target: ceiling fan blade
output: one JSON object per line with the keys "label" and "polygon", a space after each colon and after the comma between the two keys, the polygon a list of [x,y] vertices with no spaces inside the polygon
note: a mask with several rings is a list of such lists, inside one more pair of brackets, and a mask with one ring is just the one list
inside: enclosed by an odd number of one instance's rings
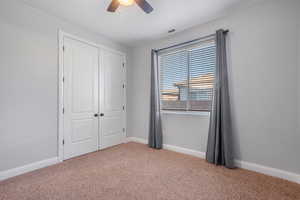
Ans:
{"label": "ceiling fan blade", "polygon": [[144,12],[148,13],[148,14],[152,12],[153,11],[153,7],[145,0],[135,0],[135,1],[142,10],[144,10]]}
{"label": "ceiling fan blade", "polygon": [[117,8],[118,8],[120,4],[118,0],[112,0],[112,1],[107,10],[107,11],[111,12],[115,12]]}

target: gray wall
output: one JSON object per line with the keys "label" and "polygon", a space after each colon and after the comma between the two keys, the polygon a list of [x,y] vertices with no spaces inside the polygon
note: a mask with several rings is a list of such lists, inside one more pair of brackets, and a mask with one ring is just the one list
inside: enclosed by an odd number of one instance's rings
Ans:
{"label": "gray wall", "polygon": [[0,101],[0,171],[13,168],[34,162],[39,161],[57,156],[57,128],[58,86],[57,82],[58,74],[58,40],[57,35],[59,27],[65,31],[95,42],[126,52],[127,48],[115,43],[104,37],[86,31],[82,28],[48,15],[38,10],[12,0],[0,0],[0,92],[1,96]]}
{"label": "gray wall", "polygon": [[[128,116],[128,132],[130,136],[147,139],[148,135],[150,76],[150,48],[159,48],[211,34],[217,29],[222,28],[230,30],[228,46],[229,50],[229,76],[234,124],[234,140],[235,158],[241,160],[281,169],[293,172],[300,173],[300,161],[299,157],[300,149],[299,131],[297,123],[299,123],[299,103],[298,99],[299,87],[299,79],[297,75],[299,68],[299,24],[300,1],[294,0],[275,0],[271,1],[265,1],[234,11],[228,16],[174,35],[168,38],[143,44],[133,50],[133,65],[129,73],[131,74],[128,107],[129,111]],[[163,114],[164,143],[201,151],[205,151],[208,127],[208,115],[196,116]]]}
{"label": "gray wall", "polygon": [[[298,88],[297,93],[298,91],[297,107],[298,105],[298,128],[297,126],[298,130],[297,131],[298,139],[295,139],[300,142],[300,20],[298,20],[298,34],[297,32],[298,36],[298,69],[297,67],[298,71],[297,76],[298,82],[297,84]],[[299,11],[299,17],[297,18],[300,18],[300,13]]]}

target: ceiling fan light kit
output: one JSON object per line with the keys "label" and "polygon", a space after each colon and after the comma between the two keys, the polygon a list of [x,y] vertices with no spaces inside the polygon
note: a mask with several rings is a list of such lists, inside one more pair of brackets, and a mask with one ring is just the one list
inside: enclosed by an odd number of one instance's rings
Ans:
{"label": "ceiling fan light kit", "polygon": [[109,6],[107,10],[109,12],[115,12],[120,5],[126,6],[130,6],[130,5],[134,4],[134,2],[146,13],[148,14],[152,12],[153,11],[153,7],[145,0],[112,0],[112,1]]}
{"label": "ceiling fan light kit", "polygon": [[118,0],[121,5],[125,6],[129,6],[133,4],[134,2],[134,0]]}

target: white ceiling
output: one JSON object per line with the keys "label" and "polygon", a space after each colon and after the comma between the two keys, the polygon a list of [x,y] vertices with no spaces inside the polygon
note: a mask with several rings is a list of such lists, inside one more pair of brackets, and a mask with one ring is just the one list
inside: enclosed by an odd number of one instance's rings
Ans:
{"label": "white ceiling", "polygon": [[250,0],[147,0],[153,6],[154,10],[151,14],[146,14],[136,5],[126,7],[120,6],[116,13],[110,13],[105,11],[112,0],[22,0],[33,7],[39,8],[51,14],[69,21],[84,27],[94,32],[98,33],[121,43],[132,46],[143,41],[155,39],[162,37],[167,36],[167,31],[174,28],[178,31],[181,31],[199,24],[204,23],[216,18],[232,8]]}

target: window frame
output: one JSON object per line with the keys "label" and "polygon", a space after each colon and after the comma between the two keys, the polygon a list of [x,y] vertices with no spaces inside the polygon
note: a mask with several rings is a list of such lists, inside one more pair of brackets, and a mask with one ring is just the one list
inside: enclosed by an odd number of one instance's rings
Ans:
{"label": "window frame", "polygon": [[[161,61],[161,57],[164,56],[173,54],[178,53],[182,51],[187,51],[187,64],[188,62],[187,71],[187,75],[188,95],[188,99],[186,102],[186,109],[164,109],[160,106],[160,112],[164,114],[170,114],[189,115],[206,116],[210,115],[211,109],[209,110],[191,110],[191,101],[190,97],[191,93],[190,86],[190,54],[189,52],[193,50],[200,49],[212,46],[216,46],[216,40],[214,36],[213,38],[209,38],[205,40],[198,41],[198,42],[187,45],[181,46],[173,49],[168,49],[162,52],[158,52],[158,71],[159,81],[161,81],[161,64],[160,66]],[[160,105],[162,106],[162,100],[161,95],[162,97],[161,88],[161,84],[159,84]],[[212,98],[211,103],[213,100]]]}

